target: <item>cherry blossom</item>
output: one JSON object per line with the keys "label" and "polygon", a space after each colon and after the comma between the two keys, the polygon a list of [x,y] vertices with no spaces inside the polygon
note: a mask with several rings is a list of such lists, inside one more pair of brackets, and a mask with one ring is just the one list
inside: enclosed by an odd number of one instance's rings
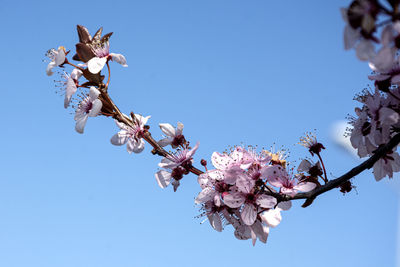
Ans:
{"label": "cherry blossom", "polygon": [[232,193],[225,195],[223,199],[224,203],[231,208],[238,208],[244,205],[240,213],[241,214],[241,218],[246,225],[251,225],[256,221],[258,207],[265,208],[270,208],[274,207],[278,203],[274,197],[259,192],[257,193],[254,189],[255,182],[249,177],[243,174],[240,178],[241,184],[240,182],[237,188],[233,189]]}
{"label": "cherry blossom", "polygon": [[88,117],[94,117],[98,115],[101,110],[102,106],[102,102],[101,101],[98,97],[100,95],[100,91],[94,87],[90,87],[89,95],[80,102],[76,110],[75,116],[74,118],[76,122],[75,130],[79,133],[83,133]]}
{"label": "cherry blossom", "polygon": [[182,133],[184,125],[178,121],[176,129],[170,124],[168,123],[160,123],[159,126],[162,131],[166,136],[166,137],[158,141],[159,145],[163,147],[170,145],[175,149],[179,146],[184,144],[186,141]]}
{"label": "cherry blossom", "polygon": [[384,157],[380,159],[374,164],[373,169],[373,173],[376,181],[379,181],[386,176],[390,177],[388,178],[393,178],[393,172],[399,172],[400,170],[400,157],[398,153],[397,152],[393,152],[384,156]]}
{"label": "cherry blossom", "polygon": [[292,196],[296,195],[298,191],[305,192],[311,191],[316,187],[316,183],[304,181],[299,175],[295,175],[292,177],[290,177],[289,173],[279,165],[270,166],[266,172],[268,177],[268,182],[272,185],[279,188],[281,193],[286,194]]}
{"label": "cherry blossom", "polygon": [[[148,120],[151,116],[145,117],[139,114],[135,114],[133,118],[130,118],[133,123],[133,126],[127,125],[123,122],[115,121],[117,125],[121,130],[113,136],[110,141],[114,145],[118,146],[127,145],[127,149],[128,153],[139,153],[143,151],[145,143],[142,137],[145,130],[144,127]],[[127,115],[123,115],[124,117],[129,119]]]}
{"label": "cherry blossom", "polygon": [[48,51],[46,55],[48,57],[52,60],[51,61],[48,65],[46,69],[46,72],[48,76],[51,76],[53,73],[52,69],[55,67],[59,66],[65,62],[65,54],[66,56],[65,48],[62,46],[61,46],[56,50],[53,48],[49,50]]}
{"label": "cherry blossom", "polygon": [[180,181],[183,177],[183,175],[187,175],[189,172],[193,162],[193,156],[199,146],[199,142],[191,149],[187,148],[179,150],[174,154],[170,154],[163,158],[159,164],[158,164],[160,168],[169,169],[167,170],[159,170],[155,175],[156,180],[158,184],[161,188],[166,188],[170,184],[172,178],[172,184],[175,192],[180,185]]}
{"label": "cherry blossom", "polygon": [[111,59],[112,60],[120,64],[124,67],[128,67],[127,62],[124,56],[120,54],[110,53],[109,50],[110,45],[109,44],[109,37],[101,39],[101,40],[96,42],[92,42],[91,47],[92,50],[95,56],[95,57],[91,58],[87,63],[88,65],[88,69],[91,73],[96,74],[100,72],[104,67],[107,61]]}
{"label": "cherry blossom", "polygon": [[71,101],[72,95],[76,93],[77,89],[78,80],[82,75],[82,71],[81,71],[78,69],[74,69],[70,75],[64,72],[64,76],[65,80],[63,83],[63,87],[65,95],[64,102],[64,108],[67,108],[69,105]]}

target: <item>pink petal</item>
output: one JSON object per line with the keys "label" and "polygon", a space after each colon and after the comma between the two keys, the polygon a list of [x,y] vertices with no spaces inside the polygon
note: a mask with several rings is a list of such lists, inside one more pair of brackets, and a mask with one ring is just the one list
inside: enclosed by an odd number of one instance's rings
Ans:
{"label": "pink petal", "polygon": [[184,126],[182,123],[178,122],[177,124],[176,135],[182,135],[183,130]]}
{"label": "pink petal", "polygon": [[92,102],[92,108],[89,112],[88,114],[90,117],[94,117],[98,115],[100,112],[102,107],[102,103],[100,99],[97,99]]}
{"label": "pink petal", "polygon": [[316,186],[316,184],[311,182],[303,182],[305,183],[300,183],[296,186],[294,186],[294,190],[295,189],[299,191],[306,192],[313,190]]}
{"label": "pink petal", "polygon": [[97,99],[100,94],[100,91],[96,88],[92,86],[91,88],[90,86],[89,96],[89,100],[91,101],[95,101],[93,100]]}
{"label": "pink petal", "polygon": [[277,200],[273,197],[268,195],[259,195],[258,197],[257,195],[256,203],[262,207],[265,208],[272,208],[277,204]]}
{"label": "pink petal", "polygon": [[52,69],[57,66],[55,62],[54,61],[50,62],[47,66],[46,70],[46,74],[49,76],[51,76],[53,73]]}
{"label": "pink petal", "polygon": [[174,137],[176,133],[175,129],[171,124],[167,123],[160,123],[159,126],[163,133],[170,137]]}
{"label": "pink petal", "polygon": [[113,61],[114,61],[120,64],[124,67],[128,67],[127,62],[125,57],[121,54],[110,53],[111,56]]}
{"label": "pink petal", "polygon": [[162,139],[157,142],[161,147],[164,147],[172,143],[173,139],[172,137],[169,137]]}
{"label": "pink petal", "polygon": [[111,140],[110,140],[113,145],[120,146],[126,144],[129,138],[126,134],[126,131],[122,131],[124,130],[121,131],[117,133],[113,136],[112,136]]}
{"label": "pink petal", "polygon": [[375,50],[374,46],[370,40],[368,40],[362,39],[364,40],[360,41],[356,48],[356,54],[359,59],[363,61],[366,61],[370,59],[375,56]]}
{"label": "pink petal", "polygon": [[155,177],[158,184],[161,188],[166,188],[170,183],[171,177],[171,173],[164,170],[161,170],[156,173],[155,172]]}
{"label": "pink petal", "polygon": [[208,216],[209,221],[211,225],[216,231],[221,232],[223,228],[222,226],[222,222],[220,216],[216,213],[211,214],[213,215]]}
{"label": "pink petal", "polygon": [[214,152],[211,157],[211,159],[212,163],[215,168],[220,170],[224,170],[228,168],[232,161],[232,160],[229,156],[225,154],[221,154],[217,152]]}
{"label": "pink petal", "polygon": [[241,194],[235,193],[231,194],[228,194],[224,196],[223,201],[227,206],[233,208],[237,208],[241,206],[244,202],[245,199],[244,198]]}
{"label": "pink petal", "polygon": [[94,57],[87,62],[88,68],[88,69],[91,73],[96,74],[100,72],[104,67],[107,61],[107,58],[105,57],[100,58],[98,57]]}
{"label": "pink petal", "polygon": [[84,132],[84,128],[86,124],[88,117],[87,113],[86,115],[84,115],[78,119],[76,121],[75,129],[77,132],[82,134]]}
{"label": "pink petal", "polygon": [[65,55],[64,48],[59,47],[58,52],[55,58],[55,64],[58,66],[62,64],[63,62],[64,64],[65,59]]}
{"label": "pink petal", "polygon": [[195,203],[198,204],[206,202],[210,200],[213,200],[214,194],[215,196],[215,191],[211,188],[210,187],[206,187],[199,193],[195,200]]}
{"label": "pink petal", "polygon": [[298,172],[308,172],[312,165],[308,160],[304,159],[303,159],[301,163],[299,165],[297,169]]}
{"label": "pink petal", "polygon": [[224,180],[224,173],[222,171],[218,170],[214,169],[216,170],[211,170],[207,172],[207,174],[209,177],[210,178],[217,181],[220,181]]}
{"label": "pink petal", "polygon": [[287,210],[289,210],[292,206],[292,202],[290,201],[283,201],[285,202],[281,202],[276,206],[279,208],[286,211]]}
{"label": "pink petal", "polygon": [[360,36],[359,32],[348,25],[347,24],[344,30],[344,46],[345,50],[348,50],[354,47],[357,41],[359,40]]}
{"label": "pink petal", "polygon": [[250,225],[254,224],[255,221],[257,216],[257,212],[255,206],[252,204],[246,203],[248,204],[245,204],[243,209],[241,212],[241,218],[246,225]]}
{"label": "pink petal", "polygon": [[269,225],[271,227],[276,227],[281,221],[282,218],[279,207],[278,209],[271,209],[262,213],[260,216],[262,221]]}

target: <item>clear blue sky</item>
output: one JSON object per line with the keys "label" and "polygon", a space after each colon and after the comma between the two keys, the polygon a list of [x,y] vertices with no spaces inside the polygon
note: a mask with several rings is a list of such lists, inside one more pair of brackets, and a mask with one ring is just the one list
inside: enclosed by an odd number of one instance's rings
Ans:
{"label": "clear blue sky", "polygon": [[112,64],[111,96],[124,112],[134,111],[152,117],[149,122],[154,136],[159,138],[158,122],[184,123],[186,137],[193,142],[201,141],[195,160],[209,159],[213,151],[222,151],[229,146],[244,143],[267,148],[274,144],[291,149],[290,161],[298,161],[308,153],[301,147],[294,145],[305,131],[316,129],[319,139],[326,145],[325,160],[331,178],[338,177],[358,162],[333,144],[329,138],[332,123],[345,117],[354,110],[353,96],[368,84],[367,76],[369,69],[365,63],[357,61],[353,51],[344,52],[342,36],[344,26],[338,8],[348,5],[349,1],[241,1],[235,0],[171,1],[19,1],[2,0],[0,4],[1,42],[2,59],[1,70],[2,129],[0,133],[1,161],[0,166],[0,267],[64,267],[253,266],[352,266],[395,266],[398,196],[386,182],[377,183],[369,171],[354,180],[358,190],[344,196],[337,190],[319,197],[311,207],[303,209],[297,201],[291,211],[284,212],[282,224],[271,230],[267,245],[236,240],[230,227],[220,234],[194,217],[199,213],[193,202],[199,190],[194,174],[185,178],[177,193],[159,188],[154,178],[160,158],[151,155],[149,145],[141,155],[129,155],[124,148],[112,146],[109,140],[118,130],[113,121],[105,118],[90,118],[83,136],[74,131],[73,114],[63,109],[63,98],[55,94],[54,77],[48,78],[45,73],[44,53],[50,48],[62,45],[73,51],[77,39],[75,24],[86,25],[93,34],[102,25],[105,32],[113,31],[110,51],[125,54],[129,67]]}

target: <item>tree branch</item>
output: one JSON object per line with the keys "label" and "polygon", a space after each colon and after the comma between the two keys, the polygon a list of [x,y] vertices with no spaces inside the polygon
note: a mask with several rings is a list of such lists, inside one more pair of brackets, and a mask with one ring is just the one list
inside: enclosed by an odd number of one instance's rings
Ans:
{"label": "tree branch", "polygon": [[311,204],[314,199],[321,194],[338,187],[343,183],[347,181],[364,171],[364,170],[372,168],[375,163],[385,155],[393,150],[400,142],[400,133],[398,133],[385,145],[379,148],[375,151],[374,155],[362,163],[341,176],[335,179],[330,181],[324,185],[313,190],[305,193],[299,193],[292,197],[290,196],[277,193],[269,194],[277,198],[278,202],[300,199],[306,199],[306,201],[303,205],[304,208]]}

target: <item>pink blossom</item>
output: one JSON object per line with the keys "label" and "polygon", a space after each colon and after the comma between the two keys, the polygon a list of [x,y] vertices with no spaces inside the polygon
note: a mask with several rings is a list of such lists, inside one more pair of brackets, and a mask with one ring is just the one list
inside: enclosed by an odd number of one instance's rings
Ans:
{"label": "pink blossom", "polygon": [[258,207],[265,208],[271,208],[275,206],[277,202],[275,198],[271,196],[258,192],[254,192],[254,181],[249,177],[243,174],[239,179],[240,182],[236,189],[234,189],[228,194],[224,196],[223,200],[226,205],[232,208],[238,208],[243,205],[241,212],[241,218],[246,225],[251,225],[256,221]]}
{"label": "pink blossom", "polygon": [[400,157],[398,153],[396,152],[392,152],[394,153],[387,154],[381,158],[374,164],[373,169],[374,176],[376,181],[379,181],[386,176],[390,177],[388,178],[393,178],[393,172],[399,172],[400,170]]}
{"label": "pink blossom", "polygon": [[229,186],[224,181],[224,175],[222,171],[216,170],[212,170],[202,174],[198,176],[198,181],[202,189],[202,190],[195,199],[195,204],[199,204],[211,201],[217,206],[221,206],[221,200],[223,195],[229,191]]}
{"label": "pink blossom", "polygon": [[100,112],[102,107],[102,103],[100,99],[98,99],[99,94],[100,96],[100,91],[94,87],[90,87],[89,95],[80,102],[76,110],[75,116],[74,118],[76,122],[75,130],[79,133],[83,133],[88,117],[93,117],[97,116]]}
{"label": "pink blossom", "polygon": [[170,145],[175,149],[179,146],[184,144],[185,143],[185,139],[182,133],[184,125],[178,121],[176,129],[170,124],[168,123],[160,123],[159,125],[162,131],[166,136],[165,138],[158,141],[159,145],[163,147]]}
{"label": "pink blossom", "polygon": [[155,175],[156,180],[158,184],[161,188],[166,188],[171,182],[171,178],[173,186],[175,192],[180,185],[180,181],[183,177],[183,175],[187,175],[189,172],[193,162],[193,156],[199,146],[199,142],[191,149],[185,148],[187,149],[178,150],[175,154],[171,154],[161,160],[161,163],[158,164],[160,168],[169,169],[167,170],[162,170],[158,171]]}
{"label": "pink blossom", "polygon": [[248,157],[245,158],[243,148],[237,146],[234,151],[229,154],[225,153],[221,154],[217,152],[214,152],[211,157],[211,161],[215,168],[224,172],[225,176],[225,182],[229,184],[234,184],[238,175],[242,173],[244,169],[248,168],[251,163]]}
{"label": "pink blossom", "polygon": [[119,54],[110,53],[109,50],[110,47],[109,42],[109,38],[106,38],[99,41],[95,42],[92,43],[91,48],[95,56],[95,57],[91,58],[87,63],[88,67],[88,69],[91,73],[96,74],[100,72],[104,67],[108,60],[112,60],[115,61],[120,64],[124,67],[128,66],[125,58],[123,55]]}
{"label": "pink blossom", "polygon": [[64,108],[67,108],[69,105],[71,101],[72,95],[76,93],[77,89],[77,87],[78,79],[81,77],[82,73],[80,70],[76,69],[74,69],[70,75],[64,72],[64,76],[65,80],[63,83],[63,87],[65,96],[64,101]]}
{"label": "pink blossom", "polygon": [[[144,117],[144,116],[135,113],[135,118],[130,118],[134,125],[127,125],[121,122],[117,121],[116,122],[117,125],[121,130],[116,134],[110,140],[113,145],[119,146],[127,144],[127,149],[128,153],[139,153],[143,151],[145,142],[142,137],[145,130],[144,127],[148,120],[151,116]],[[124,117],[128,118],[125,114]]]}
{"label": "pink blossom", "polygon": [[268,168],[267,174],[268,180],[270,184],[276,187],[280,188],[280,192],[287,195],[292,196],[296,195],[298,191],[307,192],[313,190],[316,186],[316,184],[311,182],[307,182],[300,180],[295,176],[292,178],[290,178],[286,170],[280,166],[274,165]]}
{"label": "pink blossom", "polygon": [[51,61],[48,65],[46,69],[46,72],[48,76],[52,75],[53,73],[52,69],[55,67],[59,66],[65,62],[65,48],[62,46],[60,46],[56,51],[54,48],[49,50],[48,51],[46,55]]}

